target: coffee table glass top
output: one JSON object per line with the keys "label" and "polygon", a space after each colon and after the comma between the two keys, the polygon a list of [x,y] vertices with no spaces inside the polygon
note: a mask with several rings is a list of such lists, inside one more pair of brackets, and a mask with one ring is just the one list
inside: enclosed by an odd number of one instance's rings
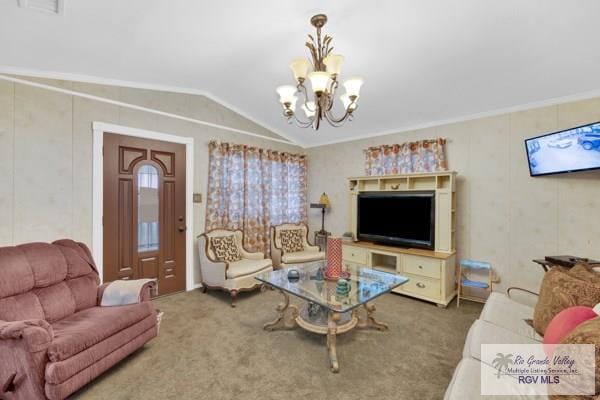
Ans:
{"label": "coffee table glass top", "polygon": [[[320,269],[324,274],[325,261],[320,261],[295,266],[291,266],[271,272],[262,274],[255,278],[260,281],[281,290],[322,306],[332,311],[341,313],[349,311],[370,301],[381,295],[389,292],[393,289],[407,282],[408,278],[398,275],[365,267],[348,267],[350,290],[346,295],[336,295],[336,282],[327,280],[321,277]],[[288,269],[295,269],[299,271],[299,280],[288,280]]]}

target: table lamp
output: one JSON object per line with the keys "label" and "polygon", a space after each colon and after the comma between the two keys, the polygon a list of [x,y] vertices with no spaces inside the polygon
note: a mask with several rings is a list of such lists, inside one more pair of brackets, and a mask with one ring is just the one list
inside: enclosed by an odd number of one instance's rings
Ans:
{"label": "table lamp", "polygon": [[327,233],[324,228],[324,218],[326,209],[330,208],[331,206],[330,201],[326,193],[324,191],[320,197],[320,198],[318,203],[311,203],[310,207],[313,208],[317,208],[322,210],[322,225],[321,230],[317,233],[321,234],[325,234]]}

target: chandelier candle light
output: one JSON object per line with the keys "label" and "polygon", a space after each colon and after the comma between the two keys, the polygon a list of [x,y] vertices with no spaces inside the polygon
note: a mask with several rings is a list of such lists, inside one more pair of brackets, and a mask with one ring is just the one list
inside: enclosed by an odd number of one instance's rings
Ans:
{"label": "chandelier candle light", "polygon": [[[347,120],[351,120],[356,107],[363,79],[359,77],[353,77],[342,83],[346,92],[339,97],[344,109],[344,114],[337,119],[333,114],[333,110],[336,91],[339,85],[339,76],[344,57],[338,54],[331,54],[333,47],[329,47],[333,38],[328,35],[321,37],[321,30],[327,21],[327,15],[319,14],[311,18],[311,23],[316,29],[316,40],[310,33],[306,46],[310,52],[313,64],[306,58],[293,60],[290,66],[297,84],[296,86],[288,85],[278,87],[279,100],[283,107],[284,115],[290,123],[294,122],[299,126],[304,128],[311,127],[317,131],[323,118],[333,126],[340,126]],[[300,108],[303,110],[305,117],[299,117],[295,109],[300,95],[302,99]],[[310,83],[314,98],[310,99],[309,91],[305,85],[307,77]]]}

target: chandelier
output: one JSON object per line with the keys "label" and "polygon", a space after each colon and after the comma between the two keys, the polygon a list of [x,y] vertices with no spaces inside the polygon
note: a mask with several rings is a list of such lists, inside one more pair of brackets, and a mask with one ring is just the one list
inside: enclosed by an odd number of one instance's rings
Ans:
{"label": "chandelier", "polygon": [[[316,29],[316,38],[309,34],[306,46],[309,50],[312,60],[312,64],[305,58],[292,60],[290,66],[297,84],[296,86],[288,85],[278,87],[276,91],[281,96],[279,100],[283,107],[283,113],[289,123],[294,123],[303,128],[311,127],[317,131],[323,118],[334,127],[341,126],[346,120],[352,120],[363,81],[360,77],[352,77],[344,82],[345,93],[339,96],[344,111],[343,115],[336,117],[333,112],[335,96],[339,85],[339,76],[344,56],[337,54],[331,54],[333,49],[331,45],[332,37],[328,35],[321,37],[321,30],[327,21],[327,15],[319,14],[312,17],[310,22]],[[300,97],[304,117],[299,116],[295,107]],[[306,85],[307,77],[310,82],[313,97],[312,101]]]}

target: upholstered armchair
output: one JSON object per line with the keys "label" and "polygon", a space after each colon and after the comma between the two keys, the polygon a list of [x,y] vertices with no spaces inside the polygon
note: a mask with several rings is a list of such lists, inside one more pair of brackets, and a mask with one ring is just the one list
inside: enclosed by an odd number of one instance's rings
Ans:
{"label": "upholstered armchair", "polygon": [[271,255],[274,267],[279,268],[285,267],[286,265],[306,263],[325,259],[325,253],[319,250],[319,247],[311,245],[308,241],[308,227],[304,224],[284,224],[271,227]]}
{"label": "upholstered armchair", "polygon": [[266,258],[262,252],[248,252],[243,245],[243,232],[238,230],[231,230],[217,229],[201,234],[198,238],[201,276],[204,293],[209,289],[219,289],[229,292],[231,296],[231,306],[235,308],[238,292],[249,291],[259,288],[261,284],[253,278],[258,275],[273,270],[272,261]]}

